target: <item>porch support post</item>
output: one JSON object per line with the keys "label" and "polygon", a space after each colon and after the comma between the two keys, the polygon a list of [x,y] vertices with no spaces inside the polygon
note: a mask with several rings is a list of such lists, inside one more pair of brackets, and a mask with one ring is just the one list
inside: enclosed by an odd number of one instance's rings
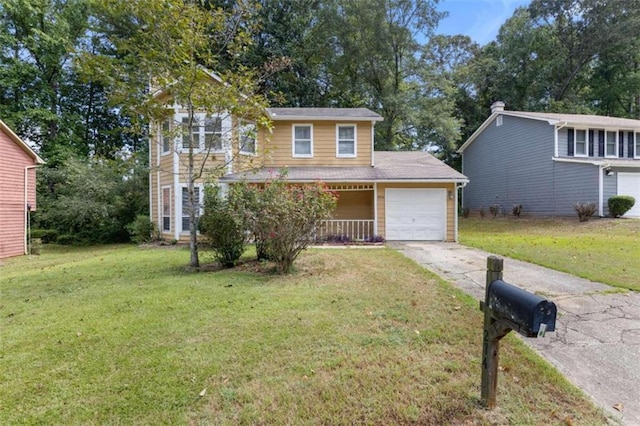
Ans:
{"label": "porch support post", "polygon": [[377,182],[374,182],[373,188],[374,208],[374,215],[373,232],[374,236],[378,236],[378,187]]}

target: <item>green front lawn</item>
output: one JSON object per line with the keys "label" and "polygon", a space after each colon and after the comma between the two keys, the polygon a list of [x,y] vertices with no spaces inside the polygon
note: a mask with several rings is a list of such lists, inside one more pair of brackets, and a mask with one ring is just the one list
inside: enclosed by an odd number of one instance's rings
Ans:
{"label": "green front lawn", "polygon": [[511,217],[497,218],[487,217],[483,218],[460,218],[459,225],[460,243],[502,255],[534,263],[595,281],[626,289],[640,290],[640,219],[602,219],[594,218],[587,222],[580,223],[577,219],[527,218],[515,219]]}
{"label": "green front lawn", "polygon": [[474,301],[391,249],[312,250],[302,254],[294,275],[278,276],[265,273],[261,264],[246,264],[238,270],[194,273],[184,271],[189,253],[182,249],[142,249],[130,246],[67,249],[45,246],[43,256],[5,260],[0,270],[0,424],[404,424],[603,424],[606,420],[579,391],[517,339],[509,335],[502,343],[498,409],[487,413],[479,404],[482,317]]}

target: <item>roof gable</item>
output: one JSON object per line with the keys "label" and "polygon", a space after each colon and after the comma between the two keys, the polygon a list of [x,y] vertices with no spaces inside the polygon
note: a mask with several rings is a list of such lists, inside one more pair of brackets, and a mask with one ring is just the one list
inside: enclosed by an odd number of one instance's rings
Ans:
{"label": "roof gable", "polygon": [[45,163],[31,147],[27,144],[18,136],[0,119],[0,130],[2,131],[17,145],[34,160],[35,164],[43,164]]}

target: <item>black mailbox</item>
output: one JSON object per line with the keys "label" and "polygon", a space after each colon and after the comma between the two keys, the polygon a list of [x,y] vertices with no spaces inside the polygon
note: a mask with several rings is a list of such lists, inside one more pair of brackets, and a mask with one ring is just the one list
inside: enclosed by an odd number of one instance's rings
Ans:
{"label": "black mailbox", "polygon": [[492,315],[495,319],[507,321],[510,328],[527,337],[537,337],[539,333],[544,335],[545,331],[554,331],[557,311],[556,305],[548,300],[514,286],[501,280],[496,280],[490,283],[488,290],[488,308],[492,310]]}

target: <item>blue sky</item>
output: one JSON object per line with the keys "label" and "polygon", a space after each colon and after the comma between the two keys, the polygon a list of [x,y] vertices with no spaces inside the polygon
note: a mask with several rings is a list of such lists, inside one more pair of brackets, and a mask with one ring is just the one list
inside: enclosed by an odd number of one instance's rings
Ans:
{"label": "blue sky", "polygon": [[449,11],[449,16],[440,21],[437,32],[443,34],[448,35],[461,34],[470,36],[473,40],[482,45],[494,40],[500,27],[513,13],[516,8],[520,6],[527,6],[531,0],[441,0],[438,6],[439,11]]}

